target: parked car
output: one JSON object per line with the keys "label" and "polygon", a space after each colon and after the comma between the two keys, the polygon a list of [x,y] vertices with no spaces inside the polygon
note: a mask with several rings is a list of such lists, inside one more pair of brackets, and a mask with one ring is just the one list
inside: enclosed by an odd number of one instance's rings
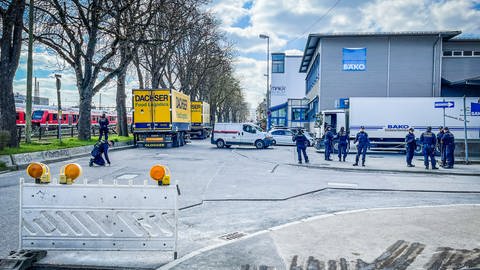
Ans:
{"label": "parked car", "polygon": [[[293,145],[297,144],[292,140],[292,137],[299,131],[296,129],[294,130],[282,128],[277,128],[279,129],[273,129],[269,131],[269,133],[273,139],[273,144],[280,145]],[[304,132],[304,134],[307,138],[308,139],[307,146],[314,146],[315,144],[315,140],[308,132]]]}
{"label": "parked car", "polygon": [[271,146],[273,141],[271,136],[265,132],[259,127],[251,123],[215,123],[211,137],[211,143],[216,145],[219,148],[230,147],[233,145],[250,145],[254,146],[258,149],[262,149]]}

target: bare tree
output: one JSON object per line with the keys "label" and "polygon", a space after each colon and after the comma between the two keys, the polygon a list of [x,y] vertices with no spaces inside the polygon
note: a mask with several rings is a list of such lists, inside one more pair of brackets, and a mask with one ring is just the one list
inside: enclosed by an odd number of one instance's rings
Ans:
{"label": "bare tree", "polygon": [[[127,2],[112,0],[93,0],[89,1],[73,0],[69,1],[49,0],[39,0],[37,7],[37,31],[35,35],[36,40],[44,44],[65,60],[75,72],[79,97],[79,105],[80,115],[78,127],[79,131],[78,136],[79,140],[89,140],[91,136],[91,105],[93,96],[113,78],[117,76],[128,65],[127,61],[120,63],[113,69],[108,66],[112,59],[118,52],[122,37],[112,34],[112,29],[116,29],[116,16],[112,12],[124,12],[132,2]],[[115,9],[119,2],[125,6],[119,9]]]}
{"label": "bare tree", "polygon": [[13,89],[13,80],[18,67],[22,43],[22,33],[24,25],[23,18],[25,7],[25,0],[2,1],[0,3],[1,27],[0,56],[0,130],[7,130],[10,135],[10,139],[7,145],[11,147],[18,147],[18,143],[16,124],[16,113]]}

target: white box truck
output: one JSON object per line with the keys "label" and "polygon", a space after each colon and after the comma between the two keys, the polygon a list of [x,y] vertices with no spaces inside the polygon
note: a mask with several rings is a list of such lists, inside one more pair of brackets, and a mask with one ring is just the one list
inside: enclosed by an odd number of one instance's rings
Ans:
{"label": "white box truck", "polygon": [[[414,128],[417,139],[426,128],[431,125],[433,133],[437,133],[440,126],[447,126],[454,135],[456,140],[465,139],[463,97],[440,97],[436,98],[420,97],[350,97],[348,109],[325,110],[321,112],[323,122],[320,129],[320,137],[322,137],[326,126],[331,126],[336,133],[343,125],[350,133],[352,140],[363,125],[372,143],[371,150],[405,150],[404,138],[410,127]],[[480,102],[478,97],[467,97],[466,101],[467,117],[467,139],[479,139],[480,127],[480,117],[471,112],[471,104]],[[419,146],[416,151],[422,151]]]}

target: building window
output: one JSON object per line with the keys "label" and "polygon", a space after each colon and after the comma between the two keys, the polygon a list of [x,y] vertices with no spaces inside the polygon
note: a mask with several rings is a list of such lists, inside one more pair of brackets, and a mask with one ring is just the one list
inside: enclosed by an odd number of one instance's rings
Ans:
{"label": "building window", "polygon": [[280,105],[271,109],[270,122],[271,125],[274,126],[286,126],[287,122],[287,103]]}
{"label": "building window", "polygon": [[480,51],[464,50],[466,51],[455,50],[457,51],[443,51],[443,56],[446,57],[475,57],[480,56]]}
{"label": "building window", "polygon": [[314,61],[310,70],[307,75],[306,80],[306,93],[308,94],[311,90],[319,78],[319,56],[317,55]]}
{"label": "building window", "polygon": [[291,117],[292,121],[297,122],[302,122],[308,120],[307,113],[307,109],[305,108],[292,108],[292,115]]}
{"label": "building window", "polygon": [[272,54],[272,73],[284,73],[285,57],[285,55],[283,54]]}

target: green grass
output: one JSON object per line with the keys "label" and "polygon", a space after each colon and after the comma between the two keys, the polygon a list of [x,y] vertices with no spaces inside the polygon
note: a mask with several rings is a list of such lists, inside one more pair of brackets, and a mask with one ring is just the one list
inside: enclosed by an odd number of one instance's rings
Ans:
{"label": "green grass", "polygon": [[[50,139],[29,143],[31,144],[23,143],[21,141],[20,147],[16,148],[6,148],[0,151],[0,155],[4,155],[34,152],[52,150],[70,148],[84,146],[93,145],[97,141],[97,137],[88,141],[81,141],[76,138],[63,138],[61,144],[58,139]],[[109,135],[109,140],[112,140],[116,142],[125,142],[133,140],[133,137],[126,137],[114,135]]]}

